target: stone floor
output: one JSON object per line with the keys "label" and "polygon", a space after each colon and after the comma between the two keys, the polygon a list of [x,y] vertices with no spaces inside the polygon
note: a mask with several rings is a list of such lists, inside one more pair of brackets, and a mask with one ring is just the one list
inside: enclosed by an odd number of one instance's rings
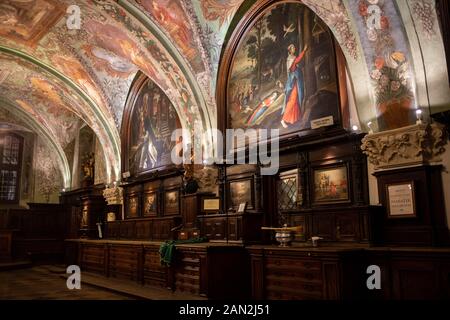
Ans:
{"label": "stone floor", "polygon": [[62,277],[60,273],[55,272],[46,266],[39,266],[35,267],[17,270],[4,271],[0,272],[0,299],[3,300],[126,300],[131,299],[130,296],[83,284],[80,290],[69,290],[66,286],[66,280]]}
{"label": "stone floor", "polygon": [[200,296],[177,292],[173,292],[167,289],[140,285],[132,281],[123,280],[112,278],[107,278],[103,276],[86,272],[82,272],[81,277],[81,290],[69,290],[66,286],[67,275],[65,270],[65,266],[59,265],[43,265],[32,267],[6,271],[0,268],[0,300],[128,300],[132,299],[153,300],[205,300],[206,298]]}

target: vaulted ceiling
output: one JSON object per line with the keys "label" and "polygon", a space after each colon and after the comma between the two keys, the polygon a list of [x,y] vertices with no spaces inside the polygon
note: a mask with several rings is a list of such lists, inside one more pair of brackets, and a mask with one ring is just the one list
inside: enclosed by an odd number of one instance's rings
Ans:
{"label": "vaulted ceiling", "polygon": [[[0,0],[0,108],[22,115],[26,114],[31,122],[45,133],[49,142],[58,150],[61,170],[66,171],[66,186],[70,185],[70,174],[63,150],[74,138],[80,123],[87,123],[96,134],[104,150],[108,183],[120,177],[120,132],[123,110],[131,84],[138,71],[145,73],[166,93],[180,116],[183,127],[193,131],[198,127],[205,129],[217,127],[217,110],[215,100],[217,75],[222,47],[231,23],[243,0],[78,0],[75,7],[73,0]],[[361,6],[355,1],[337,0],[302,1],[319,15],[330,28],[341,46],[346,57],[360,120],[364,122],[376,116],[376,112],[370,107],[373,101],[374,89],[369,86],[373,54],[376,50],[361,27]],[[433,0],[414,0],[410,8],[400,3],[393,9],[389,7],[390,0],[363,0],[362,3],[384,5],[394,25],[404,25],[403,31],[392,30],[392,36],[405,55],[416,61],[411,64],[411,72],[419,83],[426,81],[427,61],[431,69],[435,63],[442,62],[442,56],[437,59],[424,49],[420,55],[413,50],[423,41],[432,43],[431,48],[440,48],[442,44],[435,12],[432,5],[432,31],[427,33],[427,20],[420,25],[420,11],[413,8],[414,2],[419,5],[434,4]],[[418,104],[433,104],[430,93],[420,93],[421,87],[416,92]],[[436,76],[434,80],[440,82],[443,76]],[[77,27],[78,13],[81,20]],[[412,22],[418,17],[417,26]],[[246,6],[255,1],[246,1]]]}

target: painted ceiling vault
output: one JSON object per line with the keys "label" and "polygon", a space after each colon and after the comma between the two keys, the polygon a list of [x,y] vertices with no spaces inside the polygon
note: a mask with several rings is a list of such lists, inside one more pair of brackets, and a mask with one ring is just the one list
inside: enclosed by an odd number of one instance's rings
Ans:
{"label": "painted ceiling vault", "polygon": [[[81,123],[89,125],[96,134],[104,151],[108,183],[120,179],[120,131],[124,107],[130,87],[138,71],[143,72],[166,93],[176,109],[184,128],[191,130],[216,128],[218,113],[215,100],[218,69],[225,38],[233,31],[228,29],[233,21],[242,17],[242,0],[0,0],[0,104],[11,112],[28,115],[33,123],[47,134],[47,138],[58,150],[62,150],[73,140]],[[303,0],[304,4],[310,7],[330,27],[346,57],[361,125],[376,118],[379,112],[377,108],[383,98],[376,83],[381,62],[393,65],[408,62],[402,71],[414,105],[426,108],[442,105],[450,101],[450,93],[439,90],[448,78],[445,71],[436,71],[436,64],[445,65],[445,57],[434,52],[444,52],[433,0],[396,1],[392,0]],[[376,31],[364,29],[371,11],[376,5],[382,13],[382,30]],[[60,152],[59,159],[66,186],[70,186],[70,170],[65,152]],[[212,137],[206,137],[205,146],[213,149]],[[433,89],[426,92],[423,85],[427,80]],[[388,51],[379,49],[389,43]],[[251,5],[254,1],[246,1],[245,6]]]}

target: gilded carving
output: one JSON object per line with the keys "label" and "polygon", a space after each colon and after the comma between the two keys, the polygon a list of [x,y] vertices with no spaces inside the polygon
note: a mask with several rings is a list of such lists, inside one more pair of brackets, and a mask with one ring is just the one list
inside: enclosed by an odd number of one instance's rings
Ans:
{"label": "gilded carving", "polygon": [[103,195],[108,204],[108,205],[112,205],[123,204],[123,188],[119,187],[110,187],[112,188],[107,188],[103,191]]}

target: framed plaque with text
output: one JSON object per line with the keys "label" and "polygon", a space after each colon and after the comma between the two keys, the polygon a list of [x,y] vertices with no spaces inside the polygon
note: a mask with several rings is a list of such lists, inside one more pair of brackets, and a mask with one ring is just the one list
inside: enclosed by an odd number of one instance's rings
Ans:
{"label": "framed plaque with text", "polygon": [[214,213],[218,213],[220,210],[220,198],[216,197],[206,197],[204,198],[203,198],[201,211],[205,213],[210,213],[208,214]]}
{"label": "framed plaque with text", "polygon": [[405,182],[386,185],[387,201],[387,208],[388,218],[397,218],[412,217],[416,217],[415,191],[414,182],[412,181]]}

